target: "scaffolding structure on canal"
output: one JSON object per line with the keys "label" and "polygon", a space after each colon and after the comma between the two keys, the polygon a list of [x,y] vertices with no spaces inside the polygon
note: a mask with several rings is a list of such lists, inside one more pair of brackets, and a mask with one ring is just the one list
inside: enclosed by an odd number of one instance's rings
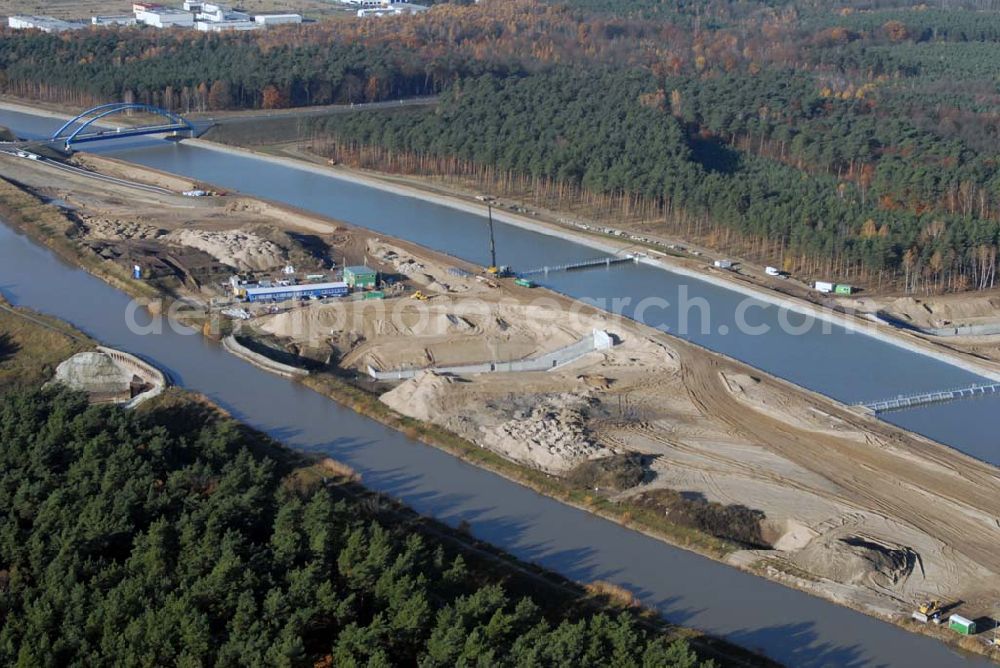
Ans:
{"label": "scaffolding structure on canal", "polygon": [[981,396],[1000,394],[1000,383],[973,385],[966,387],[939,391],[901,395],[894,398],[868,402],[862,402],[856,405],[869,409],[876,414],[934,404],[943,403]]}
{"label": "scaffolding structure on canal", "polygon": [[554,265],[541,267],[524,271],[517,272],[518,277],[525,277],[542,274],[547,275],[551,272],[571,271],[603,266],[608,267],[617,264],[628,262],[638,263],[641,256],[637,254],[630,253],[622,256],[608,256],[559,265]]}

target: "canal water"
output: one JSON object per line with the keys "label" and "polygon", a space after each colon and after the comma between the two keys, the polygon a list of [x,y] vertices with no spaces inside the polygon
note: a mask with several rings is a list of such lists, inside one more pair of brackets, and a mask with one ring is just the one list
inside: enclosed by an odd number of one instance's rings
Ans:
{"label": "canal water", "polygon": [[[580,581],[607,580],[629,588],[673,622],[691,625],[767,654],[791,666],[963,665],[966,661],[938,643],[824,601],[704,559],[564,505],[414,441],[354,413],[290,381],[267,374],[227,354],[199,336],[179,334],[166,326],[161,334],[139,335],[126,326],[129,298],[80,270],[64,265],[46,251],[0,225],[0,290],[9,300],[62,317],[102,341],[156,361],[183,387],[202,392],[241,419],[299,449],[327,453],[360,471],[367,486],[393,495],[418,510],[454,525],[466,520],[476,536]],[[482,263],[482,220],[474,216],[400,196],[387,196],[369,188],[258,161],[213,163],[218,172],[201,172],[207,162],[230,156],[185,146],[148,144],[119,152],[117,156],[303,207],[430,245]],[[792,355],[785,377],[799,382],[800,366],[808,363],[829,394],[898,388],[898,374],[921,384],[929,372],[948,385],[966,382],[970,376],[949,366],[852,334],[851,345],[883,345],[861,355],[878,368],[844,373],[839,363],[805,342],[799,351],[791,338],[772,349],[769,336],[756,337],[772,351],[758,359],[776,365]],[[549,278],[555,288],[589,298],[614,293],[615,285],[663,296],[674,280],[711,299],[730,298],[731,293],[651,268],[628,265],[621,270]],[[520,263],[548,264],[594,256],[592,249],[515,228],[498,227],[497,246]],[[737,337],[718,334],[718,323],[726,323],[727,308],[722,308],[708,335],[688,336],[705,345],[738,346]],[[8,113],[0,113],[0,122],[23,134],[30,123],[42,133],[57,122],[28,116],[23,124]],[[666,309],[656,325],[671,329],[670,312]],[[970,412],[996,427],[995,414]],[[950,418],[939,415],[928,427]]]}
{"label": "canal water", "polygon": [[[601,305],[846,403],[883,399],[905,394],[955,388],[988,381],[982,377],[924,355],[799,314],[745,296],[728,289],[646,265],[624,264],[605,270],[550,274],[537,281],[564,294]],[[482,265],[489,264],[486,218],[449,207],[245,155],[234,155],[187,144],[141,138],[88,145],[102,153],[242,192],[272,199],[411,241]],[[884,414],[887,421],[949,445],[982,460],[1000,465],[1000,395]],[[498,260],[517,269],[568,263],[601,255],[593,249],[567,240],[504,224],[496,225]],[[24,137],[46,137],[61,124],[60,120],[0,110],[0,122]]]}
{"label": "canal water", "polygon": [[[901,394],[966,386],[986,379],[948,364],[838,326],[824,328],[824,323],[701,281],[647,266],[627,263],[603,270],[549,274],[538,282],[573,297],[591,301],[664,330],[846,403],[892,397]],[[489,264],[488,235],[485,218],[453,208],[242,155],[234,155],[176,143],[146,143],[133,148],[113,150],[116,157],[286,203],[424,245],[482,265]],[[884,419],[950,445],[983,460],[1000,465],[1000,395],[886,415]],[[518,267],[535,267],[567,263],[600,255],[594,249],[562,239],[502,223],[496,226],[498,261]]]}
{"label": "canal water", "polygon": [[182,387],[205,394],[240,419],[298,449],[325,453],[356,468],[368,487],[390,494],[424,514],[434,516],[453,526],[466,520],[476,536],[579,581],[605,580],[627,587],[673,622],[691,625],[759,650],[790,666],[915,665],[961,665],[964,660],[940,644],[803,593],[763,580],[660,542],[562,504],[401,435],[291,381],[258,370],[195,333],[181,334],[165,325],[161,334],[135,334],[125,323],[130,299],[87,273],[59,262],[52,254],[0,224],[0,291],[8,300],[64,318],[97,339],[155,362]]}

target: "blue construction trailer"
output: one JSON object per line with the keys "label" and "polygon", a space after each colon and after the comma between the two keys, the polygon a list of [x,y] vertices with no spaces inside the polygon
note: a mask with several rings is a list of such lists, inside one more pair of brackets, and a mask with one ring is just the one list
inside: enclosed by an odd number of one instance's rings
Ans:
{"label": "blue construction trailer", "polygon": [[333,297],[344,297],[350,292],[346,282],[329,282],[297,285],[266,287],[246,287],[246,302],[277,302],[297,299]]}

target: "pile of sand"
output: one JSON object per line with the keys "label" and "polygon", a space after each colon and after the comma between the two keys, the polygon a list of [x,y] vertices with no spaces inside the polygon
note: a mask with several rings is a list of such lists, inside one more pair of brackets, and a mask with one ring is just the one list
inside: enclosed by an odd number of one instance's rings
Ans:
{"label": "pile of sand", "polygon": [[127,220],[91,217],[84,216],[83,225],[87,236],[94,239],[115,241],[130,240],[155,240],[167,233],[160,228],[140,222]]}
{"label": "pile of sand", "polygon": [[980,293],[953,294],[929,297],[865,298],[844,301],[845,305],[867,312],[885,311],[915,326],[929,329],[961,325],[970,325],[996,322],[1000,317],[1000,296],[995,291],[986,294]]}
{"label": "pile of sand", "polygon": [[782,520],[766,520],[762,523],[763,537],[765,541],[771,544],[774,550],[792,552],[800,550],[806,546],[819,535],[817,531],[805,524],[793,518]]}
{"label": "pile of sand", "polygon": [[444,294],[453,292],[460,293],[484,290],[483,285],[474,279],[471,275],[449,272],[449,268],[424,259],[418,259],[401,247],[386,243],[378,238],[368,239],[366,250],[369,255],[392,266],[395,272],[431,291]]}
{"label": "pile of sand", "polygon": [[174,243],[191,247],[207,253],[223,263],[241,270],[262,271],[268,270],[287,264],[287,252],[276,244],[253,233],[239,230],[219,231],[208,231],[188,229],[180,229],[167,234],[165,239]]}
{"label": "pile of sand", "polygon": [[[586,412],[592,400],[587,392],[544,395],[520,402],[522,406],[511,412],[509,403],[502,408],[486,399],[469,397],[475,382],[466,390],[455,385],[465,381],[426,370],[381,396],[380,400],[391,408],[411,418],[440,424],[501,455],[531,467],[555,474],[563,474],[585,459],[597,459],[611,456],[615,451],[600,444],[586,426]],[[482,409],[478,414],[467,404],[471,401]]]}
{"label": "pile of sand", "polygon": [[60,383],[92,395],[110,395],[125,394],[129,392],[133,375],[123,370],[106,354],[99,352],[84,352],[77,354],[58,365],[53,383]]}
{"label": "pile of sand", "polygon": [[400,413],[414,419],[431,422],[442,416],[442,397],[444,388],[456,381],[452,378],[440,375],[432,371],[425,371],[381,396],[380,401]]}
{"label": "pile of sand", "polygon": [[295,227],[305,229],[322,234],[336,233],[345,229],[339,225],[321,218],[256,200],[243,198],[237,198],[228,200],[224,210],[228,214],[240,213],[271,219],[281,228]]}
{"label": "pile of sand", "polygon": [[726,372],[720,372],[720,376],[727,390],[745,405],[801,429],[827,434],[864,443],[878,444],[879,440],[875,435],[867,434],[852,427],[843,420],[814,406],[804,405],[791,398],[789,394],[769,383],[762,383],[760,379],[749,374]]}
{"label": "pile of sand", "polygon": [[911,573],[918,557],[911,549],[858,535],[825,535],[811,541],[791,557],[790,561],[811,574],[842,584],[891,589],[898,587]]}
{"label": "pile of sand", "polygon": [[599,319],[586,316],[572,317],[556,309],[534,308],[511,302],[491,302],[484,300],[441,296],[429,302],[401,299],[341,301],[265,316],[260,319],[260,328],[273,335],[313,347],[332,345],[339,353],[341,366],[364,370],[369,364],[381,370],[487,362],[493,360],[515,360],[550,351],[575,342],[603,324]]}
{"label": "pile of sand", "polygon": [[517,414],[511,419],[494,426],[482,428],[482,445],[516,461],[556,474],[564,473],[583,460],[600,458],[612,455],[614,451],[598,443],[588,429],[583,411],[587,402],[586,395],[563,394],[553,396],[528,411]]}

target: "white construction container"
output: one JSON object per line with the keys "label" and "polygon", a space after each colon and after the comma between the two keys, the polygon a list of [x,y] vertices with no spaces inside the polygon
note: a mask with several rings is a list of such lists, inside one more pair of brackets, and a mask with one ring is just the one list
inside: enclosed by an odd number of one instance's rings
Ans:
{"label": "white construction container", "polygon": [[824,293],[833,293],[835,286],[835,284],[831,282],[819,281],[814,282],[814,289],[819,292]]}
{"label": "white construction container", "polygon": [[733,265],[733,261],[726,259],[714,260],[714,267],[722,269],[732,269]]}

